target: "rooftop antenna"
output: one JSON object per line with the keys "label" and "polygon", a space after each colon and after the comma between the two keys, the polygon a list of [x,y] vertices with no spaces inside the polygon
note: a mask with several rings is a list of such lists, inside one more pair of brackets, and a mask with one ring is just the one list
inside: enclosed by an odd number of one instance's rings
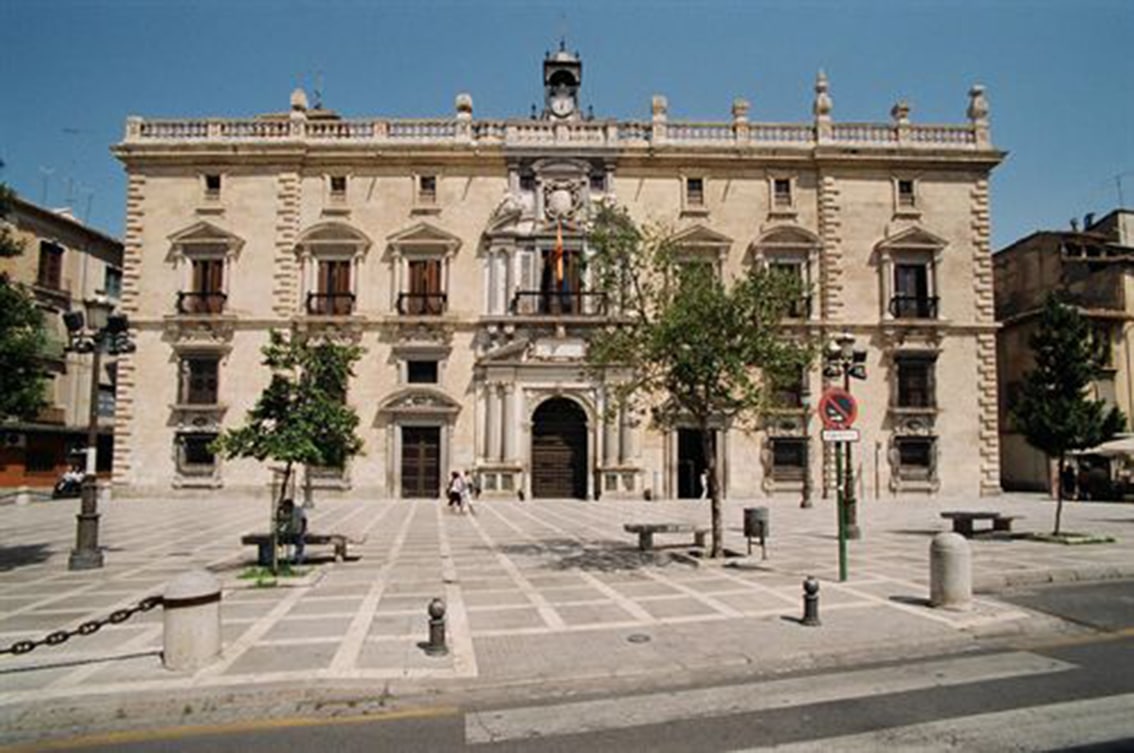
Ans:
{"label": "rooftop antenna", "polygon": [[95,189],[80,184],[79,189],[79,193],[86,196],[84,211],[82,219],[83,224],[89,225],[92,205],[95,194]]}
{"label": "rooftop antenna", "polygon": [[50,177],[55,171],[55,169],[43,166],[39,166],[39,172],[43,175],[40,202],[41,207],[47,207],[49,184]]}
{"label": "rooftop antenna", "polygon": [[323,92],[324,84],[323,71],[320,70],[315,73],[315,85],[313,91],[313,109],[318,110],[322,109],[323,103]]}
{"label": "rooftop antenna", "polygon": [[560,12],[560,35],[559,52],[566,52],[566,46],[565,41],[568,30],[567,20],[565,12]]}

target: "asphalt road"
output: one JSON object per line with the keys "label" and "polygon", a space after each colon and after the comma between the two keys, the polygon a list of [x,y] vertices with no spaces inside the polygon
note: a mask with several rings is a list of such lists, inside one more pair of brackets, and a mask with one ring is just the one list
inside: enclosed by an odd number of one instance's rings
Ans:
{"label": "asphalt road", "polygon": [[162,751],[276,753],[283,751],[498,751],[531,753],[621,751],[739,751],[778,745],[789,751],[871,751],[880,749],[1134,751],[1134,581],[1037,588],[999,595],[1003,599],[1093,628],[1090,634],[1060,642],[991,648],[983,653],[935,657],[901,664],[876,665],[727,686],[704,685],[613,696],[600,693],[570,702],[500,708],[420,708],[375,718],[336,720],[277,720],[261,724],[148,731],[68,741],[36,750],[61,749],[134,753]]}

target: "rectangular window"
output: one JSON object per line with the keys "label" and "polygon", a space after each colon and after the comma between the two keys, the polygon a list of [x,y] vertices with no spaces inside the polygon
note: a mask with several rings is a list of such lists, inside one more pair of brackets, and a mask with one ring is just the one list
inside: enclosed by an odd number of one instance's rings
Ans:
{"label": "rectangular window", "polygon": [[213,433],[188,433],[179,435],[177,441],[179,446],[178,457],[178,471],[183,475],[210,475],[216,470],[216,456],[210,448],[211,443],[216,439],[217,435]]}
{"label": "rectangular window", "polygon": [[810,316],[810,296],[807,289],[807,278],[805,262],[793,260],[774,260],[768,263],[769,271],[790,277],[799,287],[801,292],[799,299],[792,303],[787,313],[789,318],[806,318]]}
{"label": "rectangular window", "polygon": [[444,312],[445,297],[442,287],[442,259],[413,259],[408,262],[409,289],[401,295],[400,312],[411,315],[440,315]]}
{"label": "rectangular window", "polygon": [[435,360],[410,360],[406,362],[407,372],[407,382],[413,384],[436,384],[438,381],[438,362]]}
{"label": "rectangular window", "polygon": [[803,399],[805,380],[802,372],[793,378],[789,377],[782,377],[778,379],[773,379],[771,400],[774,407],[781,408],[799,408],[803,406]]}
{"label": "rectangular window", "polygon": [[215,405],[218,401],[219,356],[190,356],[182,359],[181,364],[181,370],[180,403],[194,405]]}
{"label": "rectangular window", "polygon": [[225,263],[223,258],[198,258],[191,261],[191,289],[187,295],[182,296],[181,309],[183,313],[204,314],[215,314],[223,312],[226,296],[224,289],[224,281]]}
{"label": "rectangular window", "polygon": [[437,178],[433,175],[423,175],[418,177],[418,194],[417,199],[420,204],[432,205],[436,203],[437,195]]}
{"label": "rectangular window", "polygon": [[319,260],[317,272],[317,290],[314,296],[309,298],[309,312],[314,314],[329,315],[348,315],[352,313],[354,296],[351,290],[351,278],[352,262],[348,260]]}
{"label": "rectangular window", "polygon": [[934,472],[934,457],[935,437],[900,437],[895,439],[899,462],[898,473],[901,478],[907,480],[932,480]]}
{"label": "rectangular window", "polygon": [[908,209],[916,206],[915,184],[912,179],[899,179],[897,182],[897,193],[898,207]]}
{"label": "rectangular window", "polygon": [[40,247],[37,284],[41,287],[59,291],[62,287],[62,270],[64,249],[59,245],[46,241],[41,241]]}
{"label": "rectangular window", "polygon": [[772,446],[772,473],[774,481],[802,481],[805,473],[807,458],[807,438],[790,438],[778,437],[771,440]]}
{"label": "rectangular window", "polygon": [[702,178],[686,178],[686,203],[688,206],[699,207],[704,205],[704,183]]}
{"label": "rectangular window", "polygon": [[546,314],[584,314],[583,306],[584,300],[582,289],[581,253],[576,249],[562,249],[562,254],[553,248],[543,250],[543,268],[540,285],[539,298],[539,312]]}
{"label": "rectangular window", "polygon": [[221,174],[207,174],[204,176],[205,192],[206,197],[214,199],[219,198],[221,190]]}
{"label": "rectangular window", "polygon": [[606,189],[606,175],[603,173],[592,173],[590,176],[590,189],[592,193],[603,193]]}
{"label": "rectangular window", "polygon": [[98,415],[102,418],[113,418],[115,414],[116,395],[115,386],[100,385],[98,389]]}
{"label": "rectangular window", "polygon": [[105,268],[103,289],[108,298],[117,299],[121,298],[122,282],[122,270],[117,268],[109,266]]}
{"label": "rectangular window", "polygon": [[928,357],[907,357],[896,357],[895,362],[897,370],[897,383],[896,406],[907,408],[931,408],[935,406],[934,383],[934,360]]}
{"label": "rectangular window", "polygon": [[340,175],[335,175],[330,177],[330,193],[333,198],[340,199],[345,198],[347,187],[347,180],[346,176]]}
{"label": "rectangular window", "polygon": [[894,266],[894,295],[891,301],[891,314],[897,318],[937,318],[937,299],[930,296],[930,266],[925,263],[898,262]]}
{"label": "rectangular window", "polygon": [[773,207],[778,209],[789,208],[793,206],[792,187],[790,178],[777,178],[773,180]]}

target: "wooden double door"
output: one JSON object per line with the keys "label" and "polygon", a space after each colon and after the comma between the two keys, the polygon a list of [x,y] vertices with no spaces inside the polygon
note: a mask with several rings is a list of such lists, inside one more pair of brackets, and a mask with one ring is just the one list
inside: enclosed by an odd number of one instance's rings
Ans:
{"label": "wooden double door", "polygon": [[439,498],[441,485],[440,451],[441,445],[441,427],[402,426],[401,430],[402,434],[401,463],[401,498]]}
{"label": "wooden double door", "polygon": [[541,404],[533,416],[531,466],[532,496],[536,498],[572,498],[585,499],[587,495],[588,455],[588,438],[586,414],[578,404],[565,398],[554,398]]}

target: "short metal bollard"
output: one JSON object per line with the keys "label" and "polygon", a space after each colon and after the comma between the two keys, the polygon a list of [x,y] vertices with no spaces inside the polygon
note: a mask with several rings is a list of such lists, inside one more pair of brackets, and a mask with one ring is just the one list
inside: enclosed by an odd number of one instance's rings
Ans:
{"label": "short metal bollard", "polygon": [[446,623],[445,619],[446,607],[441,598],[435,598],[428,604],[427,611],[429,618],[429,641],[422,647],[427,655],[445,655],[449,652],[446,643]]}
{"label": "short metal bollard", "polygon": [[961,611],[971,609],[972,595],[971,552],[969,542],[960,534],[947,532],[934,535],[930,548],[930,603],[933,607]]}
{"label": "short metal bollard", "polygon": [[819,583],[814,577],[808,576],[803,582],[804,598],[803,596],[804,611],[801,624],[805,626],[820,626],[821,624],[819,617]]}
{"label": "short metal bollard", "polygon": [[213,663],[221,654],[221,583],[214,575],[202,570],[195,570],[180,575],[168,584],[163,595],[163,663],[166,668],[177,671],[192,671]]}

